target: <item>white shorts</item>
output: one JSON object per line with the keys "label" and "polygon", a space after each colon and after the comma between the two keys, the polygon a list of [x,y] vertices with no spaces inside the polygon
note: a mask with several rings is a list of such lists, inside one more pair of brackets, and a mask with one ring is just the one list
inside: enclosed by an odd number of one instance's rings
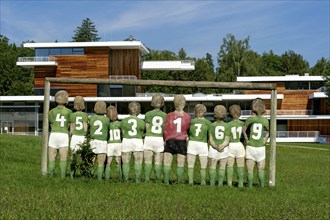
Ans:
{"label": "white shorts", "polygon": [[123,143],[108,143],[107,146],[107,156],[121,156],[122,144]]}
{"label": "white shorts", "polygon": [[49,140],[49,142],[48,146],[53,148],[58,149],[64,147],[68,147],[69,145],[69,135],[64,133],[50,133]]}
{"label": "white shorts", "polygon": [[197,155],[200,156],[208,156],[208,144],[203,142],[193,141],[188,141],[187,150],[187,154]]}
{"label": "white shorts", "polygon": [[123,138],[122,143],[122,152],[135,152],[142,151],[144,150],[143,145],[143,141],[142,139],[134,138],[133,139]]}
{"label": "white shorts", "polygon": [[208,157],[212,159],[218,160],[223,159],[228,157],[228,147],[225,147],[223,150],[223,152],[220,152],[216,150],[211,146],[209,146],[209,153]]}
{"label": "white shorts", "polygon": [[240,142],[235,142],[233,143],[229,143],[228,150],[228,156],[231,157],[236,158],[240,158],[245,157],[245,149],[242,143]]}
{"label": "white shorts", "polygon": [[253,147],[248,145],[246,148],[246,159],[250,159],[255,161],[258,162],[265,160],[266,157],[266,153],[264,145],[263,147]]}
{"label": "white shorts", "polygon": [[159,153],[164,151],[164,141],[163,137],[158,137],[146,136],[144,140],[144,150],[150,150],[156,153]]}
{"label": "white shorts", "polygon": [[70,143],[70,147],[71,151],[75,152],[80,149],[80,146],[79,145],[81,144],[86,140],[85,136],[72,135]]}
{"label": "white shorts", "polygon": [[93,153],[98,154],[106,154],[107,152],[107,141],[95,140],[95,139],[90,141],[90,145],[92,149]]}

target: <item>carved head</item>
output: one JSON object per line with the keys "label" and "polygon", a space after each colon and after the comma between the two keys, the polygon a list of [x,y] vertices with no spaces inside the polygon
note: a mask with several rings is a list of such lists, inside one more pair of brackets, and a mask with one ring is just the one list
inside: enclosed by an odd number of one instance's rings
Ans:
{"label": "carved head", "polygon": [[106,103],[103,101],[98,100],[95,104],[94,108],[94,112],[97,114],[101,115],[106,114]]}
{"label": "carved head", "polygon": [[183,111],[184,108],[186,104],[186,100],[184,96],[182,95],[175,95],[174,99],[173,103],[174,101],[174,106],[176,111]]}
{"label": "carved head", "polygon": [[76,96],[74,99],[74,109],[78,111],[80,111],[85,109],[85,105],[84,98],[81,96]]}
{"label": "carved head", "polygon": [[152,95],[151,106],[157,109],[159,109],[164,106],[164,100],[163,96],[159,95],[154,95],[153,97]]}
{"label": "carved head", "polygon": [[130,116],[131,115],[137,116],[140,112],[141,111],[141,107],[139,103],[137,102],[130,102],[128,108]]}
{"label": "carved head", "polygon": [[225,106],[221,105],[217,105],[216,107],[215,105],[214,112],[214,118],[217,119],[221,119],[221,120],[225,118],[227,114],[227,110]]}
{"label": "carved head", "polygon": [[241,109],[239,105],[235,104],[233,106],[232,104],[229,108],[230,115],[234,118],[232,119],[239,119],[239,118],[241,115]]}
{"label": "carved head", "polygon": [[118,114],[117,110],[115,106],[109,106],[107,109],[107,116],[110,120],[111,122],[119,120],[118,119]]}
{"label": "carved head", "polygon": [[65,90],[62,90],[58,91],[55,95],[55,101],[57,104],[64,105],[68,103],[68,94]]}
{"label": "carved head", "polygon": [[266,112],[265,104],[263,100],[261,98],[257,98],[253,100],[252,103],[252,112],[253,112],[257,115],[261,115]]}
{"label": "carved head", "polygon": [[203,117],[205,114],[207,110],[205,106],[206,105],[201,104],[197,104],[194,109],[195,115],[197,118]]}

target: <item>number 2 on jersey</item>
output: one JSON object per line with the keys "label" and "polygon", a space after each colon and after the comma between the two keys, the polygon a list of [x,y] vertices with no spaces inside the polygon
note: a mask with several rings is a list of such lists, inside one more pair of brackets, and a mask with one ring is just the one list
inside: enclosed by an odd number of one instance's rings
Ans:
{"label": "number 2 on jersey", "polygon": [[99,127],[95,130],[94,134],[98,135],[102,135],[102,131],[103,125],[101,121],[100,120],[96,120],[93,125]]}

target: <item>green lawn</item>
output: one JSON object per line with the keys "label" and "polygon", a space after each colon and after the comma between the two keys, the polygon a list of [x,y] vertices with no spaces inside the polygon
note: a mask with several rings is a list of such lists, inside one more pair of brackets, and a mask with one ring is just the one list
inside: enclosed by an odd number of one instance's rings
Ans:
{"label": "green lawn", "polygon": [[[257,187],[240,189],[236,187],[231,188],[225,186],[221,188],[207,186],[179,184],[165,185],[158,183],[125,183],[78,178],[73,180],[69,178],[63,180],[56,176],[52,178],[41,176],[41,137],[0,135],[0,219],[124,219],[240,219],[244,218],[273,219],[330,219],[330,145],[291,143],[277,143],[277,154],[276,187],[272,188],[268,187],[262,188]],[[195,178],[198,183],[199,172],[196,168]]]}

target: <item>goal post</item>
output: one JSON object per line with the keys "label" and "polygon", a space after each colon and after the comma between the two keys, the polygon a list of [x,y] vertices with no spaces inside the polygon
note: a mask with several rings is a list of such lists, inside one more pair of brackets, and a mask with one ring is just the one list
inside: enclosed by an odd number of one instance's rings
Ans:
{"label": "goal post", "polygon": [[108,79],[86,78],[60,78],[46,77],[45,80],[44,96],[43,115],[42,144],[42,150],[41,167],[42,175],[47,175],[47,161],[49,121],[48,114],[50,106],[50,83],[75,84],[90,84],[123,85],[146,86],[165,86],[176,87],[199,88],[228,89],[260,90],[271,90],[271,104],[270,127],[270,144],[269,177],[269,186],[275,186],[276,144],[276,120],[277,98],[277,86],[273,83],[255,83],[223,82],[195,81],[177,81],[155,80],[144,80],[134,79],[130,80],[124,79]]}

